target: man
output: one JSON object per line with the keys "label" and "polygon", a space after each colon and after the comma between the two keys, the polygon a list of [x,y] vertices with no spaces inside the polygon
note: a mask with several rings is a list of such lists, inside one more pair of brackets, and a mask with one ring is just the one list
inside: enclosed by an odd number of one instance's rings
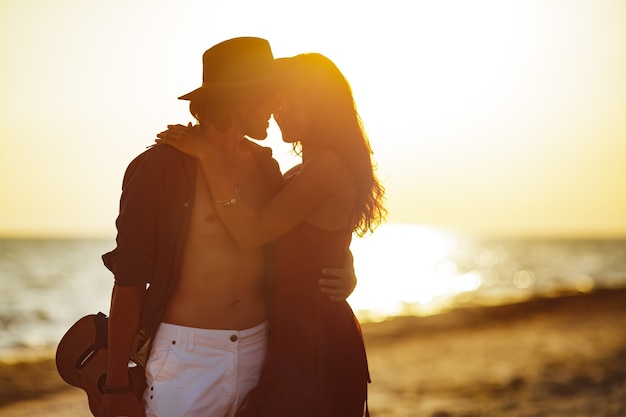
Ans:
{"label": "man", "polygon": [[[266,350],[266,261],[264,248],[240,250],[216,216],[214,204],[229,204],[240,195],[221,201],[214,200],[195,160],[167,146],[156,145],[134,159],[125,172],[117,226],[117,248],[103,256],[104,263],[115,275],[109,321],[108,372],[104,387],[105,394],[100,411],[101,416],[144,416],[162,416],[232,416],[258,381]],[[271,109],[269,105],[274,58],[267,40],[247,37],[227,40],[207,50],[203,56],[203,82],[201,87],[179,98],[190,101],[190,111],[198,121],[197,128],[210,140],[219,143],[239,181],[242,197],[259,208],[282,187],[283,179],[270,150],[248,141],[244,136],[260,139],[266,138]],[[147,386],[142,404],[133,396],[127,368],[129,358],[145,368]],[[345,270],[333,270],[335,274],[344,275],[343,281],[326,289],[329,294],[345,298],[353,288],[353,275],[346,277]]]}

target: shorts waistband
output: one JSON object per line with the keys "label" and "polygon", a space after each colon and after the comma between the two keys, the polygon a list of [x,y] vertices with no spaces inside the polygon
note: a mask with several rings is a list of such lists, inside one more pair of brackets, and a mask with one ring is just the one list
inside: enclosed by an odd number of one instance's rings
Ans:
{"label": "shorts waistband", "polygon": [[267,321],[251,328],[240,330],[209,329],[188,327],[161,322],[157,332],[157,338],[162,338],[181,341],[179,343],[194,345],[206,345],[210,346],[223,345],[231,345],[235,342],[239,343],[254,342],[259,338],[265,338],[268,326]]}

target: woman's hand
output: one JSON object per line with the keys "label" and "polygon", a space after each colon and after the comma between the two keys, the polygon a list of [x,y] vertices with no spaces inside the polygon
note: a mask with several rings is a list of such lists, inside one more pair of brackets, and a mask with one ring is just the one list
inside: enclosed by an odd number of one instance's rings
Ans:
{"label": "woman's hand", "polygon": [[190,122],[187,126],[181,125],[180,124],[167,126],[168,129],[158,134],[155,143],[171,146],[184,153],[198,159],[209,154],[213,148],[211,144],[201,133],[199,126],[192,126]]}

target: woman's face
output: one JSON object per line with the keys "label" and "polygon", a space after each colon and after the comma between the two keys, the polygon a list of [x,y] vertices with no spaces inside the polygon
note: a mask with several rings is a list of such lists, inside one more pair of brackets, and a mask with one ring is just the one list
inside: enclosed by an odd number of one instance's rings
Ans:
{"label": "woman's face", "polygon": [[283,141],[287,143],[292,143],[298,141],[302,142],[305,141],[306,136],[310,129],[311,118],[310,117],[310,109],[302,95],[293,90],[286,92],[280,96],[276,109],[274,113],[274,117],[281,131],[282,135]]}

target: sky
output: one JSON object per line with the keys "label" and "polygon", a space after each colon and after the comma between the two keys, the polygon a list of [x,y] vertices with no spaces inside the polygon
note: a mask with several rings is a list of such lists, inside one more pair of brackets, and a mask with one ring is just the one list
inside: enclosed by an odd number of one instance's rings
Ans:
{"label": "sky", "polygon": [[[199,0],[156,1],[124,0],[1,0],[0,11],[0,236],[113,236],[123,173],[129,162],[151,144],[156,134],[169,124],[191,122],[187,104],[176,97],[201,85],[201,54],[213,44],[234,36],[259,36],[269,39],[276,57],[314,51],[332,58],[349,80],[373,147],[379,175],[387,190],[388,223],[423,225],[483,235],[564,237],[626,237],[626,3],[622,0],[451,0],[381,1]],[[272,124],[268,143],[284,171],[297,162]]]}

